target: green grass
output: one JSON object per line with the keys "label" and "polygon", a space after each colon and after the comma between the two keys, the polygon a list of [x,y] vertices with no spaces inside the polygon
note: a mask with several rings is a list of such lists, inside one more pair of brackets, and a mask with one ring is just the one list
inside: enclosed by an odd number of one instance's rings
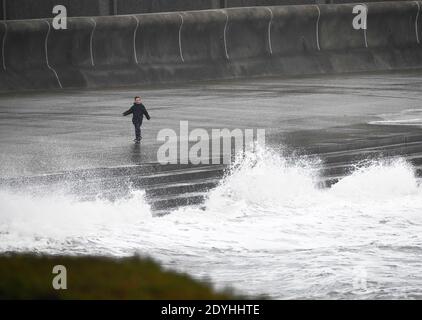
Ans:
{"label": "green grass", "polygon": [[[218,292],[214,290],[210,284],[192,279],[187,275],[165,270],[158,264],[150,259],[136,257],[121,259],[116,259],[97,257],[41,256],[31,255],[13,255],[0,255],[0,299],[155,299],[159,300],[164,299],[238,299],[230,291]],[[66,267],[67,273],[67,290],[57,290],[53,289],[52,281],[55,276],[52,272],[54,265],[62,265]]]}

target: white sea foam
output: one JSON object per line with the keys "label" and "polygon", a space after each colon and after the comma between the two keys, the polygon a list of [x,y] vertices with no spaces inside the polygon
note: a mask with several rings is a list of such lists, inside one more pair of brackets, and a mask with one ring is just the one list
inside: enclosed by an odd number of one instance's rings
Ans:
{"label": "white sea foam", "polygon": [[[246,294],[267,294],[275,298],[359,298],[364,297],[383,298],[422,297],[422,279],[420,272],[422,265],[422,194],[412,167],[403,160],[373,163],[357,170],[329,189],[321,189],[316,186],[316,163],[304,159],[288,160],[269,150],[263,150],[240,159],[218,187],[210,192],[204,208],[181,208],[164,217],[153,217],[149,206],[144,199],[144,191],[136,191],[128,198],[113,202],[98,199],[94,201],[80,201],[71,197],[48,195],[35,197],[24,194],[13,194],[7,191],[0,191],[0,251],[24,251],[69,254],[94,254],[124,256],[136,253],[152,256],[167,266],[187,272],[197,277],[209,277],[219,287],[230,286]],[[366,287],[358,289],[353,285],[359,275],[365,274]]]}

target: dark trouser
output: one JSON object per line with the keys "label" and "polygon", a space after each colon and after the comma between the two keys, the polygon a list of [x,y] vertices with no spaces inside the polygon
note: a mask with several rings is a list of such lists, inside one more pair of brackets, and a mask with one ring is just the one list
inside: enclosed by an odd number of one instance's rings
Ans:
{"label": "dark trouser", "polygon": [[141,138],[141,128],[142,122],[135,122],[134,120],[133,124],[135,128],[135,132],[136,140],[140,140]]}

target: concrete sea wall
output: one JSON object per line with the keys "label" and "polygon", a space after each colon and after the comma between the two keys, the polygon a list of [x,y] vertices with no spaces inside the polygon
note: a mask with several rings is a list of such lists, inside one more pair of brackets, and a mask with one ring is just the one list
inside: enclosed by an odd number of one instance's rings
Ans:
{"label": "concrete sea wall", "polygon": [[54,30],[51,19],[0,21],[0,87],[0,91],[34,89],[91,88],[212,79],[225,79],[252,76],[334,73],[420,68],[422,64],[421,41],[421,1],[368,3],[368,30],[356,30],[351,26],[354,17],[352,4],[279,6],[220,9],[212,10],[97,17],[81,17],[69,18],[67,30]]}

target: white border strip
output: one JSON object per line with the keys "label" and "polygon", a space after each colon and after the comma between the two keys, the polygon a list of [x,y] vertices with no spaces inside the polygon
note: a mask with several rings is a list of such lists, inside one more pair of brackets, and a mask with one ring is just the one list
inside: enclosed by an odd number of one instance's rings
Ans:
{"label": "white border strip", "polygon": [[418,7],[418,11],[415,22],[415,29],[417,44],[420,44],[419,31],[419,18],[421,9],[420,5],[418,1],[415,1],[415,3],[416,3]]}
{"label": "white border strip", "polygon": [[93,40],[94,34],[96,27],[96,22],[94,18],[90,18],[93,24],[93,28],[91,32],[90,39],[90,47],[91,65],[94,66],[95,66],[95,64],[93,52]]}
{"label": "white border strip", "polygon": [[2,22],[5,27],[5,33],[2,42],[2,62],[3,68],[5,71],[7,70],[6,65],[5,49],[7,34],[8,36],[8,27],[6,22]]}
{"label": "white border strip", "polygon": [[181,60],[182,62],[186,62],[184,60],[182,46],[182,39],[181,37],[182,33],[182,29],[184,22],[184,20],[182,14],[179,13],[179,15],[181,19],[181,24],[179,30],[179,48]]}
{"label": "white border strip", "polygon": [[227,30],[229,19],[229,18],[228,14],[226,10],[222,10],[221,12],[225,14],[226,18],[226,22],[224,28],[223,37],[224,41],[224,45],[226,58],[228,60],[230,60],[229,54],[228,54],[227,37]]}
{"label": "white border strip", "polygon": [[138,63],[137,53],[136,46],[136,41],[137,31],[139,27],[139,20],[136,16],[132,16],[136,21],[136,27],[134,31],[133,39],[134,55],[135,61],[137,65]]}
{"label": "white border strip", "polygon": [[316,41],[317,47],[319,51],[321,50],[320,46],[319,37],[319,25],[321,14],[321,13],[320,9],[318,5],[315,5],[318,10],[318,18],[316,24]]}
{"label": "white border strip", "polygon": [[268,39],[270,54],[271,56],[273,53],[272,47],[271,32],[271,28],[273,20],[273,10],[272,12],[271,8],[266,7],[267,10],[269,10],[271,17],[268,26]]}
{"label": "white border strip", "polygon": [[48,41],[49,35],[51,31],[51,27],[49,22],[47,20],[43,20],[47,23],[48,27],[48,31],[45,40],[45,49],[46,63],[48,68],[54,73],[59,85],[62,90],[63,88],[57,73],[54,68],[51,67],[49,63],[48,54]]}

